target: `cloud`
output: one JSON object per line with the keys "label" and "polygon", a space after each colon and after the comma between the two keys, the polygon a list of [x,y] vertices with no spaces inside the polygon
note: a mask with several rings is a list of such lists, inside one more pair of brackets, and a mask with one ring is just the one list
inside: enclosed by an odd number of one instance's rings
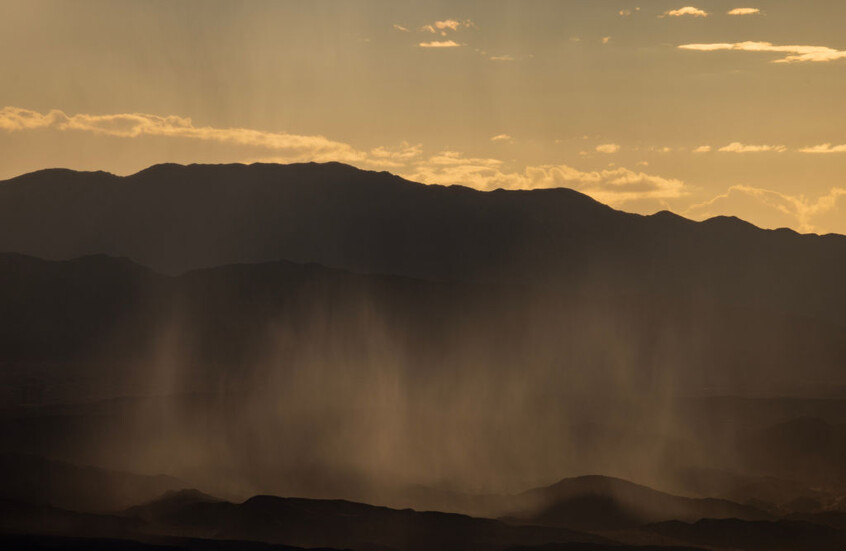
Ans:
{"label": "cloud", "polygon": [[398,24],[393,24],[393,28],[402,32],[410,32],[410,30],[408,28]]}
{"label": "cloud", "polygon": [[476,26],[471,20],[459,21],[452,19],[446,19],[448,20],[436,21],[434,23],[425,25],[420,28],[421,31],[446,36],[447,32],[450,31],[454,32],[464,28],[475,28]]}
{"label": "cloud", "polygon": [[423,42],[419,43],[419,47],[426,48],[452,48],[461,46],[462,45],[452,40],[445,41],[437,41]]}
{"label": "cloud", "polygon": [[602,38],[602,44],[607,44],[610,42],[612,37],[608,36],[606,36]]}
{"label": "cloud", "polygon": [[7,106],[0,110],[0,129],[11,132],[49,129],[63,132],[73,131],[120,138],[137,138],[149,136],[189,139],[251,147],[273,151],[278,157],[289,162],[310,160],[317,161],[341,161],[389,166],[390,156],[381,154],[378,148],[371,154],[357,149],[348,144],[328,139],[322,136],[311,136],[238,128],[219,128],[204,126],[195,126],[190,118],[175,116],[163,116],[140,113],[132,113],[97,115],[87,114],[68,115],[61,110],[52,110],[46,113],[20,108]]}
{"label": "cloud", "polygon": [[694,153],[706,153],[711,151],[712,147],[708,145],[703,145],[698,147],[693,150]]}
{"label": "cloud", "polygon": [[687,16],[702,17],[707,17],[709,14],[705,11],[694,7],[689,6],[681,8],[667,11],[662,15],[673,17]]}
{"label": "cloud", "polygon": [[367,162],[385,168],[399,168],[404,167],[407,163],[420,157],[423,151],[422,144],[418,144],[412,145],[407,142],[402,142],[399,147],[393,149],[382,146],[370,150]]}
{"label": "cloud", "polygon": [[820,154],[846,153],[846,144],[838,145],[833,145],[828,143],[818,145],[806,147],[798,150],[803,153]]}
{"label": "cloud", "polygon": [[499,134],[499,135],[492,136],[491,141],[497,142],[504,141],[511,141],[512,139],[511,135],[505,134]]}
{"label": "cloud", "polygon": [[[623,16],[631,16],[633,13],[633,11],[629,9],[623,9],[618,12],[618,15]],[[634,12],[640,11],[641,7],[636,7],[634,11],[636,11]]]}
{"label": "cloud", "polygon": [[682,213],[692,218],[700,220],[727,214],[735,215],[766,228],[792,227],[802,232],[822,232],[821,228],[825,227],[829,231],[846,232],[846,188],[831,188],[828,193],[813,200],[801,195],[791,195],[771,190],[742,185],[737,185],[708,201],[690,207]]}
{"label": "cloud", "polygon": [[768,42],[759,42],[747,41],[738,43],[683,44],[677,47],[681,49],[708,52],[724,50],[755,52],[764,52],[785,53],[790,55],[772,61],[774,63],[823,62],[833,61],[846,58],[846,52],[822,46],[788,45],[774,45]]}
{"label": "cloud", "polygon": [[595,151],[602,153],[610,154],[615,153],[620,150],[620,145],[616,144],[603,144],[596,146]]}
{"label": "cloud", "polygon": [[516,59],[514,56],[506,54],[507,55],[492,56],[488,58],[492,61],[515,61]]}
{"label": "cloud", "polygon": [[760,14],[760,9],[756,8],[735,8],[726,13],[729,15],[749,15]]}
{"label": "cloud", "polygon": [[783,145],[751,145],[734,142],[718,149],[719,152],[742,153],[778,152],[784,152],[787,148]]}
{"label": "cloud", "polygon": [[534,189],[564,187],[576,189],[603,203],[618,207],[638,201],[650,200],[656,203],[685,196],[688,192],[684,183],[676,179],[666,178],[624,168],[611,168],[599,171],[582,171],[567,165],[528,166],[521,171],[506,171],[501,160],[481,158],[465,158],[460,153],[448,151],[418,162],[407,172],[402,174],[405,178],[430,184],[461,185],[481,190],[506,189]]}

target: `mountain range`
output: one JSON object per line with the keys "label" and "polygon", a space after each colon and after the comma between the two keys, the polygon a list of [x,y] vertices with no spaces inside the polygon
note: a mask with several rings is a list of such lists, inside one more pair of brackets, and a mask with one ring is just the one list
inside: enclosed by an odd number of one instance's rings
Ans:
{"label": "mountain range", "polygon": [[408,551],[427,549],[631,549],[640,546],[760,549],[842,548],[846,489],[846,237],[761,229],[732,217],[695,222],[665,211],[648,216],[620,212],[570,189],[483,192],[457,186],[430,186],[337,163],[288,165],[156,165],[131,176],[49,169],[0,182],[0,544],[5,548],[282,549],[286,546]]}

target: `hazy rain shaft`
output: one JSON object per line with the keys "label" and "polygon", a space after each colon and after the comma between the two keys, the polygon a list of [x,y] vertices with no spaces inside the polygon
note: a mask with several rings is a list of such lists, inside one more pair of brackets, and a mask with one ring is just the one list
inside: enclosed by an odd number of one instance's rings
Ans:
{"label": "hazy rain shaft", "polygon": [[[70,450],[74,460],[135,472],[165,473],[226,496],[272,494],[327,498],[338,497],[405,506],[418,506],[426,493],[461,494],[515,493],[569,476],[601,473],[665,487],[672,483],[666,474],[694,467],[724,467],[730,450],[713,455],[693,432],[689,410],[680,407],[696,389],[679,381],[696,381],[705,366],[681,352],[703,346],[707,334],[681,326],[677,320],[639,311],[623,297],[601,296],[599,292],[511,291],[499,286],[432,284],[384,278],[396,290],[388,294],[341,281],[303,286],[283,307],[243,329],[231,311],[205,303],[201,291],[171,302],[151,316],[157,329],[129,363],[110,367],[124,380],[114,382],[117,392],[97,399],[117,399],[108,432],[94,438],[94,447]],[[426,307],[428,285],[450,296]],[[248,330],[247,346],[237,343]]]}

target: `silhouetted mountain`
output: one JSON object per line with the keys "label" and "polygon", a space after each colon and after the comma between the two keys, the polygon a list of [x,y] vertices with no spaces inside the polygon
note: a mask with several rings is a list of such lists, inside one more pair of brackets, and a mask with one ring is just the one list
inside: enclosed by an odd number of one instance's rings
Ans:
{"label": "silhouetted mountain", "polygon": [[8,500],[0,500],[0,534],[51,534],[84,537],[125,538],[144,533],[146,524],[138,519],[67,511],[60,508]]}
{"label": "silhouetted mountain", "polygon": [[762,511],[725,500],[715,499],[698,499],[675,496],[623,480],[604,476],[585,476],[563,480],[550,486],[531,490],[514,498],[516,509],[508,516],[512,519],[534,525],[555,526],[588,531],[619,530],[669,520],[681,520],[694,521],[706,518],[739,518],[751,520],[762,520],[770,517]]}
{"label": "silhouetted mountain", "polygon": [[[7,551],[44,551],[60,549],[65,550],[94,551],[303,551],[299,548],[280,545],[274,545],[252,541],[210,540],[183,538],[144,537],[142,541],[130,539],[88,538],[44,535],[0,535],[0,547]],[[332,551],[327,549],[312,549],[308,551]],[[622,549],[618,551],[629,551]]]}
{"label": "silhouetted mountain", "polygon": [[184,487],[184,483],[172,477],[162,476],[146,476],[77,465],[59,461],[54,461],[31,455],[0,454],[0,499],[10,500],[40,505],[49,505],[74,511],[109,512],[120,510],[132,504],[151,499],[169,490]]}
{"label": "silhouetted mountain", "polygon": [[497,549],[514,544],[533,545],[552,542],[604,542],[602,538],[561,529],[534,527],[514,527],[497,521],[443,513],[392,509],[350,502],[256,496],[240,504],[205,502],[187,503],[158,521],[159,530],[174,535],[222,539],[247,539],[307,547],[323,546],[359,549],[394,549],[398,551]]}
{"label": "silhouetted mountain", "polygon": [[618,543],[605,545],[601,544],[549,544],[538,546],[525,546],[509,547],[503,551],[698,551],[703,551],[698,547],[654,545],[623,545]]}
{"label": "silhouetted mountain", "polygon": [[686,469],[678,473],[673,473],[668,482],[673,487],[683,489],[693,495],[717,497],[756,507],[775,515],[794,512],[813,503],[812,510],[819,510],[834,504],[839,496],[831,490],[826,490],[789,480],[780,479],[772,476],[752,476],[709,469]]}
{"label": "silhouetted mountain", "polygon": [[214,497],[194,489],[184,489],[176,491],[170,491],[159,497],[147,503],[131,507],[123,513],[126,516],[140,518],[149,522],[159,522],[178,512],[185,506],[197,503],[215,503],[223,501]]}
{"label": "silhouetted mountain", "polygon": [[719,217],[699,224],[664,212],[646,217],[618,212],[570,189],[480,192],[461,187],[425,186],[385,173],[366,172],[339,163],[285,165],[157,165],[127,177],[56,169],[40,171],[0,182],[0,249],[61,260],[97,252],[126,257],[166,273],[237,262],[253,263],[283,259],[316,263],[360,272],[394,274],[431,279],[547,281],[557,284],[593,284],[700,294],[720,300],[818,316],[845,325],[846,238],[839,236],[802,236],[786,230],[764,231],[734,218]]}

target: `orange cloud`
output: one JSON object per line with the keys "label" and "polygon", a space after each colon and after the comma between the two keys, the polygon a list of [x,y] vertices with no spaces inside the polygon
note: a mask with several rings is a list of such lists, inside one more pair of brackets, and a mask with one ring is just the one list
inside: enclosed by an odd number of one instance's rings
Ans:
{"label": "orange cloud", "polygon": [[617,144],[610,143],[608,144],[603,144],[596,146],[595,150],[600,153],[612,154],[617,152],[620,150],[620,146]]}
{"label": "orange cloud", "polygon": [[435,34],[440,34],[444,36],[447,34],[447,31],[458,31],[458,29],[475,27],[475,24],[471,20],[459,21],[452,19],[446,19],[448,20],[436,21],[434,23],[425,25],[420,28],[421,31],[428,32]]}
{"label": "orange cloud", "polygon": [[582,171],[567,165],[546,165],[525,167],[522,171],[508,171],[503,168],[504,163],[498,159],[480,158],[466,158],[457,152],[447,151],[418,162],[402,175],[408,179],[432,184],[461,185],[481,190],[506,189],[534,189],[564,187],[576,189],[603,203],[618,207],[637,201],[651,201],[657,204],[668,199],[680,198],[688,194],[685,184],[680,180],[652,175],[622,167],[597,171]]}
{"label": "orange cloud", "polygon": [[749,15],[760,14],[760,9],[756,8],[735,8],[726,13],[729,15]]}
{"label": "orange cloud", "polygon": [[819,145],[806,147],[798,150],[803,153],[822,154],[842,153],[846,153],[846,144],[837,145],[833,145],[829,143]]}
{"label": "orange cloud", "polygon": [[691,6],[687,6],[682,8],[668,11],[664,13],[664,16],[677,17],[683,16],[706,17],[709,15],[706,11]]}
{"label": "orange cloud", "polygon": [[156,136],[209,141],[254,147],[282,152],[291,160],[333,160],[351,162],[367,161],[369,157],[366,152],[360,151],[347,144],[319,136],[308,136],[277,132],[272,132],[241,128],[196,127],[190,118],[175,116],[163,116],[140,113],[129,113],[100,115],[84,114],[68,115],[59,110],[52,110],[44,114],[36,111],[14,107],[4,107],[0,112],[0,128],[9,132],[42,129],[51,129],[61,131],[77,131],[123,138],[134,138],[144,136]]}
{"label": "orange cloud", "polygon": [[677,47],[681,49],[708,52],[724,50],[755,52],[764,52],[785,53],[790,55],[772,61],[776,63],[821,62],[827,62],[846,58],[846,52],[822,46],[788,45],[779,46],[768,42],[760,42],[746,41],[748,42],[732,43],[686,44]]}
{"label": "orange cloud", "polygon": [[426,48],[452,48],[461,46],[462,45],[452,40],[445,41],[437,41],[423,42],[419,43],[419,47]]}
{"label": "orange cloud", "polygon": [[[834,231],[846,232],[846,226],[843,222],[846,218],[846,188],[831,188],[828,193],[813,200],[801,195],[791,195],[775,191],[743,185],[737,185],[708,201],[690,207],[682,213],[687,216],[700,220],[731,213],[766,228],[792,227],[804,232],[821,232],[820,227],[824,226]],[[837,223],[832,224],[832,220],[841,221]]]}
{"label": "orange cloud", "polygon": [[723,152],[740,153],[780,152],[779,153],[786,151],[786,146],[782,145],[751,145],[734,142],[721,148],[717,151]]}

